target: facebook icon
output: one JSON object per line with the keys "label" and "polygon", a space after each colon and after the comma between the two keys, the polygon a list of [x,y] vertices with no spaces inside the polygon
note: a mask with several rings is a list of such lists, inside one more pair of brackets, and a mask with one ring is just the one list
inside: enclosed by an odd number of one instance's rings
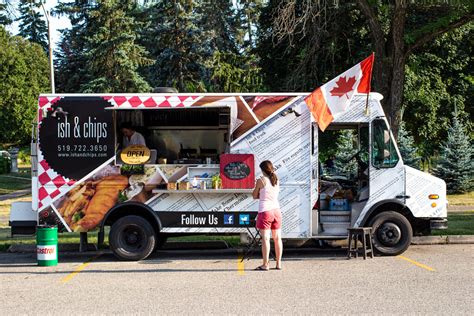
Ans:
{"label": "facebook icon", "polygon": [[234,215],[230,214],[224,214],[224,224],[227,225],[233,225],[234,223]]}

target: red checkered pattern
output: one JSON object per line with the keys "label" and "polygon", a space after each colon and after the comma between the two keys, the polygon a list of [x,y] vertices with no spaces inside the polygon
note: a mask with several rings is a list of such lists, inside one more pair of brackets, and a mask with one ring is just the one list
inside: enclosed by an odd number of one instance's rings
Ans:
{"label": "red checkered pattern", "polygon": [[40,150],[38,150],[38,176],[39,190],[38,194],[39,204],[39,211],[46,207],[50,205],[53,199],[61,193],[66,193],[74,185],[75,181],[64,177],[60,175],[50,168],[48,164],[44,158]]}
{"label": "red checkered pattern", "polygon": [[[41,151],[38,147],[38,188],[39,210],[41,210],[49,205],[55,197],[62,193],[67,192],[73,184],[75,182],[63,177],[50,168],[43,156]],[[60,97],[47,97],[41,96],[38,101],[38,122],[40,125],[42,120],[44,111],[51,111],[52,105],[60,99]]]}
{"label": "red checkered pattern", "polygon": [[124,108],[154,108],[159,107],[163,108],[186,107],[190,107],[200,96],[114,96],[112,97],[103,97],[107,100],[115,107]]}
{"label": "red checkered pattern", "polygon": [[43,117],[43,111],[49,111],[51,110],[51,106],[61,98],[59,97],[39,97],[38,106],[38,123],[41,122],[41,121]]}

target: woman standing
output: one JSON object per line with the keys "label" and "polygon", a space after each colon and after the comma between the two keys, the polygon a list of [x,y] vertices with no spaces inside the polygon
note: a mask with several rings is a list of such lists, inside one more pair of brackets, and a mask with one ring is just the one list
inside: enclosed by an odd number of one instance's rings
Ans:
{"label": "woman standing", "polygon": [[276,270],[282,270],[281,261],[283,248],[281,236],[281,222],[282,218],[278,200],[279,188],[279,183],[278,178],[275,173],[274,167],[270,161],[266,160],[259,165],[262,171],[263,176],[257,180],[253,194],[253,199],[259,199],[259,207],[256,228],[259,229],[262,240],[262,248],[263,264],[254,270],[258,270],[269,271],[270,233],[272,235],[274,242],[276,257]]}

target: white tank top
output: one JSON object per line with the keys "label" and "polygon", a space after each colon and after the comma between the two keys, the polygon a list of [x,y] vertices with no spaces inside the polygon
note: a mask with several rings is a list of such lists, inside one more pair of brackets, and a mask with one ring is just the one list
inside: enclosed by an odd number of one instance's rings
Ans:
{"label": "white tank top", "polygon": [[279,190],[279,182],[273,187],[270,180],[267,176],[262,176],[261,178],[264,184],[264,187],[260,189],[259,194],[259,208],[258,213],[263,212],[271,210],[280,208],[278,200]]}

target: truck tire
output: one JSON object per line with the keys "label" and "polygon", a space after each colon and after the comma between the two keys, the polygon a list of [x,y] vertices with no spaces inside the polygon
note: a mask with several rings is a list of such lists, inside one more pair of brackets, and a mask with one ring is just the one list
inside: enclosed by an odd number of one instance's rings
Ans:
{"label": "truck tire", "polygon": [[129,215],[119,219],[114,223],[112,225],[109,235],[109,244],[116,257],[122,260],[133,261],[143,260],[149,256],[154,250],[156,239],[155,232],[151,224],[145,219],[139,216]]}
{"label": "truck tire", "polygon": [[368,225],[372,227],[373,241],[373,245],[376,252],[382,255],[387,255],[394,256],[403,253],[408,248],[412,241],[413,231],[410,223],[404,215],[393,211],[386,211],[376,215]]}

